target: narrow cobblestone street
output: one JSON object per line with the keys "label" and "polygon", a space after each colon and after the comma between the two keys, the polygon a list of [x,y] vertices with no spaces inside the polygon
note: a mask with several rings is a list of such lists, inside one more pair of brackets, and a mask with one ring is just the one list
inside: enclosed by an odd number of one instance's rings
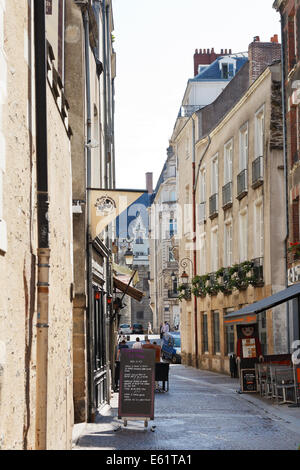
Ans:
{"label": "narrow cobblestone street", "polygon": [[[286,405],[276,405],[269,401],[261,399],[257,394],[238,394],[238,380],[227,376],[206,371],[201,371],[179,365],[170,365],[170,375],[169,392],[155,394],[155,419],[145,431],[143,421],[129,421],[127,427],[117,418],[118,394],[115,393],[111,403],[111,408],[105,410],[98,416],[96,424],[89,424],[75,430],[74,445],[75,450],[189,450],[296,450],[300,444],[300,408],[290,408]],[[151,425],[156,426],[155,431],[151,432]]]}

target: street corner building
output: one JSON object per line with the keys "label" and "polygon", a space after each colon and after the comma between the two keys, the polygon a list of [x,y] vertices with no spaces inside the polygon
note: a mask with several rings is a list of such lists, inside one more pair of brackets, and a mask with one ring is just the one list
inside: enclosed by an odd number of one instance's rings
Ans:
{"label": "street corner building", "polygon": [[[285,251],[285,240],[286,236],[284,190],[285,185],[284,164],[284,150],[281,89],[281,46],[276,35],[268,42],[262,42],[258,36],[254,38],[247,53],[236,55],[232,53],[214,58],[209,66],[205,61],[207,52],[198,65],[198,76],[189,81],[180,112],[176,122],[171,140],[176,151],[178,176],[178,201],[182,211],[182,222],[177,224],[180,229],[179,260],[188,259],[189,283],[178,287],[181,292],[181,312],[182,358],[184,363],[206,369],[229,373],[230,369],[229,355],[235,353],[236,338],[236,324],[257,321],[263,354],[277,354],[287,352],[287,328],[286,305],[280,305],[248,318],[244,316],[240,319],[228,314],[286,288]],[[215,89],[217,97],[200,103],[202,89],[199,84],[202,80],[205,88],[215,86],[220,80],[228,81],[224,89]],[[192,107],[187,105],[195,95],[190,87],[196,87],[199,95]],[[193,57],[199,61],[199,52]]]}
{"label": "street corner building", "polygon": [[92,420],[98,406],[109,401],[110,383],[107,379],[109,359],[108,331],[105,319],[108,309],[105,297],[112,292],[112,280],[109,264],[111,237],[99,234],[92,239],[89,231],[90,225],[89,188],[112,188],[114,183],[113,106],[114,94],[115,56],[112,44],[113,19],[111,1],[101,2],[67,0],[27,1],[1,0],[0,5],[0,296],[0,449],[70,449],[72,445],[72,431],[74,423]]}

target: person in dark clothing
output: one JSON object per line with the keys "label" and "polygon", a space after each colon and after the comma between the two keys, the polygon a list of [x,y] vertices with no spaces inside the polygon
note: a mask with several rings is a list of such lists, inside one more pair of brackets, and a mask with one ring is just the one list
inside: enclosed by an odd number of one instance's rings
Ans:
{"label": "person in dark clothing", "polygon": [[119,345],[118,349],[117,358],[116,360],[118,361],[120,357],[120,351],[125,348],[129,348],[128,344],[127,346],[125,339],[124,341],[123,339]]}

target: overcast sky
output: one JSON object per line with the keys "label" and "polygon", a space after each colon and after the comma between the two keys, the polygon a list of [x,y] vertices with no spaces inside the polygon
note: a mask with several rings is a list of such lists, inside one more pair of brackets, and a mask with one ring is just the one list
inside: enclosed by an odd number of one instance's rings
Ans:
{"label": "overcast sky", "polygon": [[269,41],[274,34],[278,34],[280,40],[280,16],[272,7],[274,0],[210,0],[113,0],[115,47],[117,58],[117,76],[115,81],[116,95],[115,135],[116,151],[116,188],[126,188],[141,189],[145,188],[145,172],[153,172],[155,186],[166,157],[166,152],[188,79],[193,77],[193,56],[196,49],[214,48],[217,54],[222,49],[232,49],[232,53],[248,51],[248,46],[255,36],[259,36],[261,41]]}

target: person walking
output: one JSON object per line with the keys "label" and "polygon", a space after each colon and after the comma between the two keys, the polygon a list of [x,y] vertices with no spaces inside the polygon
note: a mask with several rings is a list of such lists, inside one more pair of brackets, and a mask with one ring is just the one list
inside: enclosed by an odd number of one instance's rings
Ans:
{"label": "person walking", "polygon": [[127,344],[125,339],[123,339],[119,345],[118,348],[117,356],[116,360],[119,361],[120,355],[120,353],[122,349],[126,349],[130,347]]}
{"label": "person walking", "polygon": [[153,334],[152,327],[151,326],[151,322],[148,322],[148,334]]}
{"label": "person walking", "polygon": [[132,349],[142,349],[142,343],[140,342],[140,338],[138,337],[136,337],[136,342],[133,344]]}

